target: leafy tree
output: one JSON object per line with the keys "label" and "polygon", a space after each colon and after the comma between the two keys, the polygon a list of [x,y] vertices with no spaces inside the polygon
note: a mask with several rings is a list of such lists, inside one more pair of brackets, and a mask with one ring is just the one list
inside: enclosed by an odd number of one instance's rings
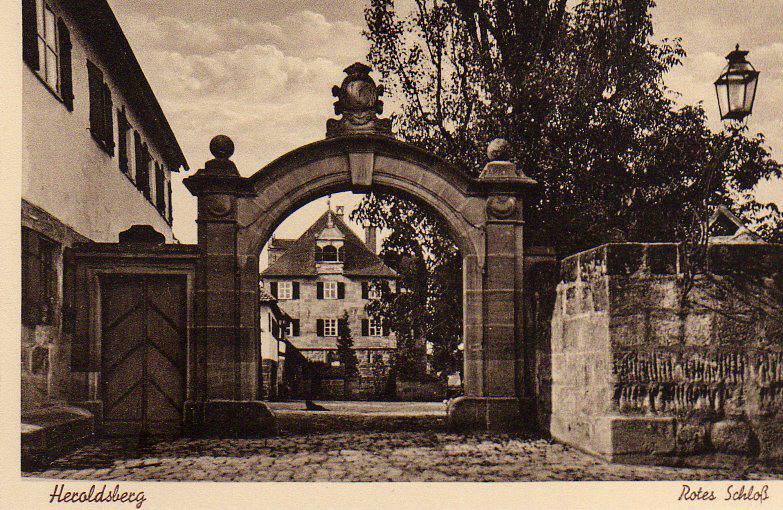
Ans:
{"label": "leafy tree", "polygon": [[344,394],[345,398],[350,398],[350,379],[354,378],[357,374],[358,361],[355,350],[353,348],[353,340],[348,313],[344,311],[343,315],[338,321],[337,355],[340,363],[343,369],[344,381]]}
{"label": "leafy tree", "polygon": [[[541,184],[541,196],[528,213],[528,231],[536,242],[552,244],[562,256],[609,241],[652,241],[676,239],[688,226],[701,188],[698,184],[710,160],[724,144],[727,135],[709,131],[701,105],[677,107],[675,94],[663,85],[663,75],[686,56],[679,40],[654,40],[650,0],[585,0],[569,10],[566,0],[414,0],[409,10],[393,0],[371,0],[366,12],[371,48],[369,58],[387,89],[402,107],[394,122],[401,137],[425,147],[474,173],[483,166],[486,143],[498,135],[510,139],[519,166]],[[762,135],[750,136],[742,133],[709,191],[711,205],[724,204],[762,226],[762,234],[782,221],[776,206],[754,202],[752,191],[761,178],[781,175],[781,166],[771,159]]]}
{"label": "leafy tree", "polygon": [[462,368],[461,353],[458,348],[461,341],[462,302],[461,281],[461,258],[457,248],[451,240],[446,226],[435,214],[410,202],[389,194],[369,194],[351,214],[351,220],[372,224],[390,232],[384,241],[380,253],[385,262],[399,274],[395,291],[380,282],[373,283],[380,292],[380,298],[369,303],[367,309],[372,316],[381,318],[396,333],[398,346],[392,368],[396,376],[411,380],[421,379],[424,374],[424,362],[426,342],[433,344],[432,367],[435,372],[445,376]]}
{"label": "leafy tree", "polygon": [[[727,206],[751,223],[769,241],[783,241],[783,218],[775,205],[755,202],[752,189],[761,179],[781,176],[781,165],[772,159],[763,136],[738,131],[730,147],[727,134],[710,131],[702,105],[678,106],[676,93],[663,85],[663,77],[687,55],[679,40],[656,40],[652,29],[653,0],[585,0],[570,8],[567,0],[371,0],[365,12],[370,49],[369,60],[400,109],[393,121],[399,137],[434,152],[476,176],[486,160],[485,147],[490,140],[501,135],[511,142],[519,168],[540,183],[540,195],[526,213],[527,242],[552,245],[561,256],[611,241],[671,241],[691,238],[694,217],[700,217],[702,204]],[[421,297],[388,295],[372,306],[390,320],[403,341],[430,334],[435,340],[437,363],[441,369],[458,364],[461,311],[461,273],[447,270],[456,250],[441,222],[425,209],[394,195],[374,194],[363,200],[355,216],[391,231],[381,253],[411,260],[416,271],[402,271],[401,280],[425,293]],[[730,148],[709,180],[711,163],[724,147]],[[442,336],[423,330],[436,323],[444,331]]]}

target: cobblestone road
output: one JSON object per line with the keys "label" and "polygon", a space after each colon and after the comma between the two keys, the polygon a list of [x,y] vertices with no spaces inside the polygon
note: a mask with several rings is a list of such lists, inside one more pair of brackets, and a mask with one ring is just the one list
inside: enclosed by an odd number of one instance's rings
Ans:
{"label": "cobblestone road", "polygon": [[610,465],[562,445],[535,438],[410,432],[384,433],[363,432],[281,437],[265,439],[185,439],[161,442],[138,449],[128,442],[102,439],[57,461],[48,470],[26,474],[31,477],[112,480],[203,480],[226,481],[509,481],[588,480],[765,479],[783,477],[762,468],[716,470]]}

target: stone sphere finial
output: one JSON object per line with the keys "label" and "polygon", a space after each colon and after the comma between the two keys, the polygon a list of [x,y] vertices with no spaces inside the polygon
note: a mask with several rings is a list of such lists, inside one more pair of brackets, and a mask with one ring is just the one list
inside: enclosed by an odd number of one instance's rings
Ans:
{"label": "stone sphere finial", "polygon": [[235,147],[233,141],[228,136],[220,134],[214,137],[209,144],[210,151],[215,158],[222,159],[228,159],[233,155]]}
{"label": "stone sphere finial", "polygon": [[510,143],[506,140],[502,138],[496,138],[488,144],[487,150],[487,154],[489,161],[511,161],[512,152]]}

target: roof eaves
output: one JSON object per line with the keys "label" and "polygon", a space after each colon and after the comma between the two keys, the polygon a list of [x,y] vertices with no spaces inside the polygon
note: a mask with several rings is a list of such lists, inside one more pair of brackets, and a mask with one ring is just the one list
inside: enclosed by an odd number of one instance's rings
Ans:
{"label": "roof eaves", "polygon": [[[187,161],[168,121],[120,25],[106,0],[62,0],[62,7],[72,15],[94,47],[102,56],[104,65],[108,67],[116,77],[115,81],[128,102],[154,136],[167,164],[173,172],[179,172],[179,168],[189,169]],[[95,26],[103,26],[106,30],[96,30]]]}

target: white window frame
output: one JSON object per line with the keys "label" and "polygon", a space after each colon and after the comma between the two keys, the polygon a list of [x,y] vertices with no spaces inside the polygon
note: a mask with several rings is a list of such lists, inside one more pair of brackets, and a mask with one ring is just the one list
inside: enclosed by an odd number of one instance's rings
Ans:
{"label": "white window frame", "polygon": [[[43,0],[36,0],[36,21],[37,43],[39,58],[39,68],[37,72],[41,79],[59,95],[61,93],[60,72],[60,66],[59,39],[57,31],[57,18],[49,5]],[[47,13],[51,21],[51,27],[47,27]]]}
{"label": "white window frame", "polygon": [[372,337],[383,337],[383,323],[381,319],[371,318],[370,317],[368,321],[368,335]]}
{"label": "white window frame", "polygon": [[371,282],[368,282],[368,291],[367,295],[369,300],[376,300],[381,298],[381,293],[379,290],[377,285]]}
{"label": "white window frame", "polygon": [[323,329],[324,337],[338,337],[338,320],[333,318],[323,319]]}
{"label": "white window frame", "polygon": [[323,284],[323,291],[324,299],[329,299],[334,300],[338,299],[338,282],[334,281],[324,281]]}
{"label": "white window frame", "polygon": [[277,287],[277,300],[289,300],[293,299],[293,282],[289,281],[279,281]]}
{"label": "white window frame", "polygon": [[285,333],[286,338],[290,338],[294,336],[294,325],[293,321],[288,321],[285,330],[286,335]]}

